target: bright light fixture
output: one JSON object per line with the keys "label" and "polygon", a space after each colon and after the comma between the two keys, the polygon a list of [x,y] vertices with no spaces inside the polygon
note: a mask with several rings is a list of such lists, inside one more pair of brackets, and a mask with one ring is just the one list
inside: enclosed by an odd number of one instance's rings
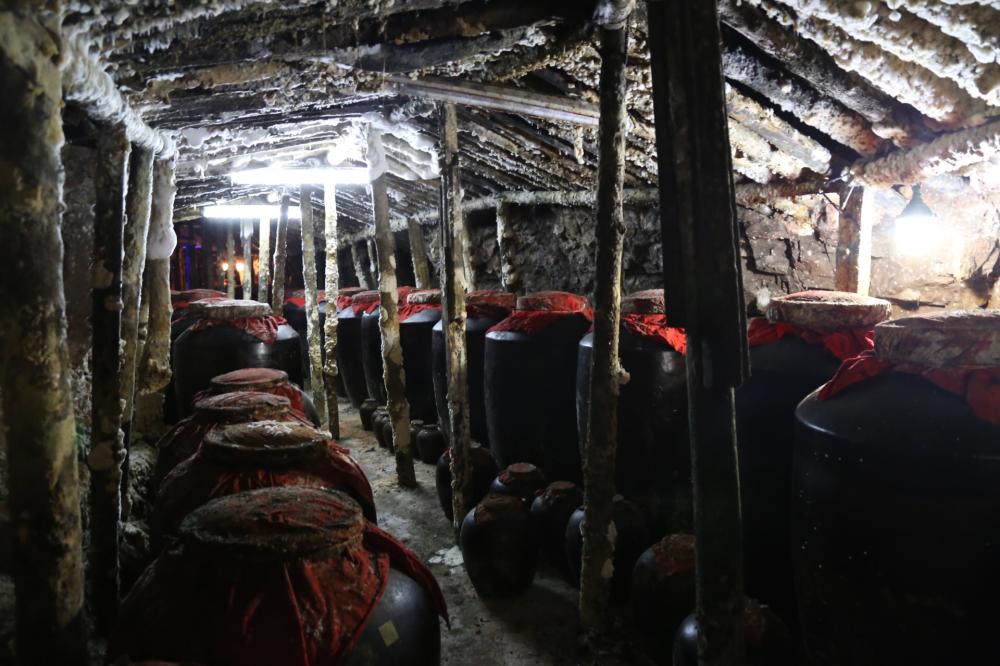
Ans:
{"label": "bright light fixture", "polygon": [[244,272],[245,268],[245,263],[242,261],[237,261],[235,267],[237,272],[241,273],[242,274]]}
{"label": "bright light fixture", "polygon": [[920,257],[942,248],[950,239],[950,234],[930,208],[922,199],[920,191],[920,185],[914,185],[911,199],[900,215],[895,219],[894,242],[897,249],[901,254],[911,257]]}
{"label": "bright light fixture", "polygon": [[228,262],[223,261],[221,265],[221,270],[222,272],[226,272],[229,270],[229,266]]}
{"label": "bright light fixture", "polygon": [[318,185],[335,184],[366,184],[370,182],[367,167],[308,168],[290,168],[269,167],[240,171],[231,173],[230,177],[233,184],[251,185],[303,185],[314,184]]}
{"label": "bright light fixture", "polygon": [[[281,208],[279,205],[254,204],[229,204],[227,205],[216,205],[204,207],[202,213],[204,217],[214,219],[274,219],[279,217]],[[301,219],[301,209],[297,207],[289,207],[288,214],[289,219]]]}

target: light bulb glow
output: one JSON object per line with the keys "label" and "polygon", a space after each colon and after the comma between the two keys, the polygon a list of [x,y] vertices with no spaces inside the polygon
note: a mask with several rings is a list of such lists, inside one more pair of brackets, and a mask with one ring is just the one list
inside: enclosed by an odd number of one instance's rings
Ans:
{"label": "light bulb glow", "polygon": [[893,239],[896,250],[907,257],[923,257],[935,252],[940,252],[951,240],[951,234],[935,216],[911,216],[905,218],[901,217],[896,220]]}
{"label": "light bulb glow", "polygon": [[242,261],[238,261],[235,266],[238,273],[243,273],[245,269],[245,263]]}
{"label": "light bulb glow", "polygon": [[[205,218],[214,219],[272,219],[280,217],[280,205],[253,204],[225,204],[204,207],[202,213]],[[301,209],[297,206],[288,208],[288,219],[301,219]]]}
{"label": "light bulb glow", "polygon": [[222,272],[226,272],[229,270],[229,266],[228,262],[223,261],[225,262],[222,262],[221,267]]}
{"label": "light bulb glow", "polygon": [[290,168],[268,167],[234,172],[230,174],[231,182],[235,184],[250,185],[294,185],[313,184],[317,185],[336,184],[348,185],[353,184],[368,184],[370,180],[367,168],[359,167],[315,168]]}

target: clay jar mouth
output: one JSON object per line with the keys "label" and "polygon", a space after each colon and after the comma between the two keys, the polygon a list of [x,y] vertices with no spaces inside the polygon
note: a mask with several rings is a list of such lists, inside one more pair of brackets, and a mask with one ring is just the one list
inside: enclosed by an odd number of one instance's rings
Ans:
{"label": "clay jar mouth", "polygon": [[415,305],[423,304],[440,305],[442,301],[441,291],[437,289],[427,289],[423,290],[416,290],[412,292],[407,296],[406,301],[408,304]]}
{"label": "clay jar mouth", "polygon": [[539,468],[531,463],[525,463],[513,463],[499,473],[499,477],[500,481],[507,485],[514,483],[528,483],[545,480],[543,474]]}
{"label": "clay jar mouth", "polygon": [[476,524],[484,524],[500,522],[517,521],[525,520],[528,516],[528,510],[524,502],[518,497],[509,495],[489,494],[474,509],[474,520]]}
{"label": "clay jar mouth", "polygon": [[364,519],[359,505],[347,495],[338,491],[292,486],[284,486],[247,491],[214,499],[196,509],[181,522],[179,533],[185,553],[226,561],[236,558],[265,563],[273,563],[329,557],[346,550],[360,547],[364,532]]}
{"label": "clay jar mouth", "polygon": [[682,573],[693,571],[696,565],[695,554],[696,541],[694,535],[688,534],[672,534],[664,537],[652,546],[658,577],[663,578]]}
{"label": "clay jar mouth", "polygon": [[266,317],[271,315],[271,308],[266,304],[253,301],[247,301],[231,299],[220,299],[218,300],[205,300],[193,302],[189,307],[193,315],[212,321],[233,321],[256,317]]}
{"label": "clay jar mouth", "polygon": [[567,292],[553,291],[542,291],[518,297],[516,301],[516,311],[523,311],[566,313],[581,313],[587,311],[590,306],[588,301],[585,297]]}
{"label": "clay jar mouth", "polygon": [[773,298],[766,307],[766,317],[772,323],[783,322],[809,330],[824,333],[858,328],[869,329],[891,316],[891,304],[885,300],[849,292],[829,291],[804,291]]}
{"label": "clay jar mouth", "polygon": [[308,462],[322,455],[326,448],[328,440],[325,433],[305,424],[276,421],[255,421],[248,423],[230,425],[218,428],[207,434],[203,444],[204,455],[215,461],[226,464],[264,467],[289,465]]}
{"label": "clay jar mouth", "polygon": [[665,304],[664,291],[661,289],[650,289],[631,293],[622,299],[621,310],[621,315],[634,314],[665,314]]}
{"label": "clay jar mouth", "polygon": [[194,404],[194,415],[209,421],[223,423],[241,423],[262,420],[274,420],[280,417],[288,417],[291,413],[291,404],[288,398],[272,394],[248,391],[238,391],[205,397]]}
{"label": "clay jar mouth", "polygon": [[581,504],[583,498],[581,492],[575,483],[568,481],[555,481],[548,485],[539,497],[542,503],[546,506],[564,506],[572,511]]}
{"label": "clay jar mouth", "polygon": [[288,376],[285,371],[269,368],[244,368],[213,377],[211,381],[211,388],[213,393],[218,394],[239,391],[256,391],[274,389],[288,385]]}
{"label": "clay jar mouth", "polygon": [[965,310],[961,311],[950,311],[906,317],[882,323],[875,327],[875,354],[881,359],[890,363],[907,364],[932,368],[1000,368],[1000,310]]}

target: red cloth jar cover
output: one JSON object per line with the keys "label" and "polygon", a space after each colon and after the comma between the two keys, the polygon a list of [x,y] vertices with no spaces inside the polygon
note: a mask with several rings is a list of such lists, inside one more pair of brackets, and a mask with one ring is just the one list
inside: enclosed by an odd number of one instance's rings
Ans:
{"label": "red cloth jar cover", "polygon": [[256,392],[233,392],[205,398],[194,403],[194,413],[176,424],[160,438],[157,444],[157,478],[161,478],[175,466],[195,453],[208,432],[221,425],[262,420],[275,420],[310,424],[307,418],[291,410],[290,401],[285,397]]}
{"label": "red cloth jar cover", "polygon": [[664,577],[695,570],[695,536],[690,534],[672,534],[664,537],[652,546],[658,577]]}
{"label": "red cloth jar cover", "polygon": [[405,300],[405,304],[401,302],[398,308],[398,318],[401,323],[411,316],[425,310],[441,309],[441,291],[438,289],[418,289],[409,293]]}
{"label": "red cloth jar cover", "polygon": [[339,289],[336,301],[337,310],[339,311],[351,306],[353,296],[366,290],[361,287],[347,287]]}
{"label": "red cloth jar cover", "polygon": [[822,346],[835,357],[842,360],[856,356],[863,351],[871,349],[873,344],[873,326],[891,316],[891,304],[884,300],[848,292],[826,291],[805,291],[773,298],[766,308],[766,318],[755,318],[751,320],[748,332],[749,347],[772,343],[788,335],[793,335],[812,345]]}
{"label": "red cloth jar cover", "polygon": [[290,382],[285,371],[272,368],[244,368],[216,376],[211,381],[211,387],[195,394],[194,403],[213,395],[243,391],[267,393],[287,398],[290,403],[290,408],[304,418],[308,418],[302,390]]}
{"label": "red cloth jar cover", "polygon": [[947,391],[963,398],[977,417],[994,425],[1000,425],[1000,310],[977,310],[973,311],[952,311],[908,317],[880,324],[875,327],[875,349],[845,360],[834,377],[821,388],[817,399],[827,400],[854,385],[887,372],[900,372],[919,376]]}
{"label": "red cloth jar cover", "polygon": [[666,322],[664,292],[661,288],[634,292],[623,298],[621,308],[621,323],[631,332],[641,337],[663,342],[682,355],[686,355],[686,334],[683,328],[672,327]]}
{"label": "red cloth jar cover", "polygon": [[287,322],[284,318],[272,315],[268,305],[259,302],[228,299],[193,302],[190,307],[192,314],[200,317],[199,321],[192,325],[189,330],[194,331],[204,330],[214,326],[222,325],[240,329],[267,344],[273,344],[277,339],[278,328]]}
{"label": "red cloth jar cover", "polygon": [[470,292],[466,295],[466,310],[469,317],[500,319],[508,317],[515,308],[517,299],[516,295],[510,292],[494,290],[478,290]]}
{"label": "red cloth jar cover", "polygon": [[516,308],[507,318],[490,328],[488,332],[512,331],[526,333],[538,333],[562,318],[572,316],[583,317],[589,321],[593,319],[593,314],[588,301],[585,297],[566,292],[554,291],[543,291],[519,297],[516,304]]}
{"label": "red cloth jar cover", "polygon": [[153,527],[160,533],[172,534],[176,532],[183,518],[200,506],[215,498],[258,488],[294,485],[345,491],[360,504],[366,517],[374,522],[376,514],[373,495],[368,479],[346,449],[329,438],[328,434],[301,423],[273,421],[258,421],[217,427],[206,435],[201,446],[194,455],[177,465],[161,483],[152,516]]}
{"label": "red cloth jar cover", "polygon": [[247,666],[333,666],[341,662],[354,646],[385,591],[391,567],[408,575],[425,590],[441,617],[447,619],[446,603],[432,574],[414,554],[392,536],[364,520],[357,504],[342,492],[287,486],[238,493],[211,501],[188,516],[181,525],[181,546],[165,552],[146,570],[122,604],[109,647],[109,656],[128,654],[137,658],[188,659],[205,663]]}
{"label": "red cloth jar cover", "polygon": [[[369,290],[355,294],[352,298],[351,304],[355,315],[359,316],[364,313],[366,314],[374,312],[380,305],[380,292],[377,290]],[[410,293],[414,291],[414,288],[409,286],[402,286],[397,288],[398,302],[404,302]]]}
{"label": "red cloth jar cover", "polygon": [[209,289],[192,289],[171,294],[172,308],[178,310],[188,308],[192,302],[205,299],[226,299],[226,293]]}
{"label": "red cloth jar cover", "polygon": [[[290,303],[300,308],[305,306],[305,289],[298,289],[290,292],[284,299],[284,303]],[[325,290],[317,290],[317,304],[322,303],[326,301]]]}

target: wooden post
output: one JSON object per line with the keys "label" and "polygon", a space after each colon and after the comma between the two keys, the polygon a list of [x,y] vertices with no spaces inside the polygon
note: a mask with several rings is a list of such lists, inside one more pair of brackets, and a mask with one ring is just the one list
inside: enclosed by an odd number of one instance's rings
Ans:
{"label": "wooden post", "polygon": [[121,430],[121,388],[118,377],[121,364],[122,274],[125,201],[130,147],[123,128],[114,128],[98,136],[92,296],[92,427],[90,452],[87,459],[90,470],[90,532],[88,562],[89,590],[97,630],[104,635],[111,629],[119,598],[118,557],[122,470],[125,454]]}
{"label": "wooden post", "polygon": [[63,250],[60,228],[62,197],[62,88],[60,66],[62,1],[47,2],[44,10],[0,11],[0,95],[0,163],[5,171],[0,186],[0,260],[5,268],[4,306],[0,312],[0,328],[4,341],[0,348],[0,391],[3,401],[3,425],[6,429],[7,467],[16,603],[16,654],[21,666],[83,665],[88,663],[83,606],[84,597],[82,543],[75,426],[70,394],[62,268]]}
{"label": "wooden post", "polygon": [[279,217],[276,229],[276,233],[274,253],[274,270],[272,296],[272,310],[275,315],[281,316],[283,311],[285,287],[285,270],[287,247],[287,236],[288,214],[290,203],[290,196],[286,194],[282,197]]}
{"label": "wooden post", "polygon": [[227,296],[230,300],[235,298],[235,278],[236,272],[235,265],[236,261],[235,248],[235,240],[232,228],[227,223],[226,230],[226,261],[227,265],[226,274],[227,287],[226,288]]}
{"label": "wooden post", "polygon": [[317,286],[315,240],[315,226],[312,205],[313,186],[302,185],[300,197],[303,279],[307,328],[307,343],[310,365],[310,387],[314,404],[320,416],[321,424],[325,429],[328,425],[327,396],[324,383],[321,348]]}
{"label": "wooden post", "polygon": [[178,277],[178,286],[181,291],[186,290],[191,288],[190,278],[185,269],[184,252],[183,245],[180,245],[177,250],[176,258],[178,269],[177,273]]}
{"label": "wooden post", "polygon": [[840,198],[838,213],[838,240],[836,252],[835,277],[835,286],[837,290],[868,295],[871,273],[871,241],[872,229],[871,220],[866,218],[863,213],[865,196],[868,191],[865,187],[843,187],[839,192]]}
{"label": "wooden post", "polygon": [[496,214],[498,250],[500,261],[500,278],[503,289],[516,293],[520,292],[522,288],[521,278],[514,265],[513,260],[516,244],[516,235],[510,223],[511,213],[514,205],[505,201],[500,201],[497,205]]}
{"label": "wooden post", "polygon": [[118,380],[121,393],[121,425],[125,455],[123,466],[122,501],[123,517],[127,517],[130,511],[128,492],[129,477],[128,452],[131,441],[135,394],[136,367],[138,362],[139,344],[139,319],[141,303],[142,281],[145,265],[151,205],[153,154],[150,150],[135,146],[132,150],[129,160],[129,178],[126,199],[126,222],[123,239],[124,255],[122,267],[122,308],[121,321],[122,357]]}
{"label": "wooden post", "polygon": [[244,220],[241,223],[242,248],[244,267],[243,277],[241,281],[243,300],[253,300],[253,266],[252,255],[253,225],[252,221]]}
{"label": "wooden post", "polygon": [[257,301],[264,303],[270,303],[270,263],[271,259],[270,244],[270,219],[261,217],[259,231],[259,251],[258,292]]}
{"label": "wooden post", "polygon": [[415,287],[419,289],[426,289],[431,287],[431,282],[430,273],[424,239],[423,232],[419,223],[412,219],[408,221],[408,231],[409,237],[411,258],[413,266],[415,282]]}
{"label": "wooden post", "polygon": [[745,315],[739,262],[735,208],[720,48],[721,40],[715,2],[662,1],[648,3],[649,40],[658,154],[667,318],[672,324],[687,329],[686,365],[695,507],[697,615],[700,629],[698,649],[701,666],[738,666],[744,662],[741,527],[733,390],[748,374]]}
{"label": "wooden post", "polygon": [[361,253],[361,245],[365,241],[354,241],[350,246],[352,261],[359,284],[359,286],[365,289],[372,289],[372,283],[366,270],[364,259]]}
{"label": "wooden post", "polygon": [[[376,243],[373,237],[366,239],[366,245],[369,262],[369,271],[373,283],[380,283],[381,279],[379,270],[379,266],[377,262],[377,252]],[[393,239],[393,250],[395,246]]]}
{"label": "wooden post", "polygon": [[456,109],[451,103],[440,106],[441,143],[440,158],[441,187],[440,200],[440,226],[442,255],[441,278],[443,315],[447,372],[448,430],[450,434],[453,512],[453,526],[457,540],[462,522],[472,503],[472,489],[471,440],[467,373],[465,290],[466,283],[461,241],[464,235],[464,220],[461,208],[462,191],[461,187]]}
{"label": "wooden post", "polygon": [[579,605],[582,625],[591,632],[603,627],[607,613],[615,539],[612,510],[615,490],[615,463],[617,439],[619,389],[625,375],[619,361],[619,336],[623,250],[625,230],[623,206],[626,117],[626,73],[629,5],[624,2],[612,18],[614,23],[602,26],[600,33],[600,52],[601,56],[599,150],[596,227],[595,310],[589,416],[585,441],[585,462],[584,475],[586,515],[582,526],[583,548]]}
{"label": "wooden post", "polygon": [[327,399],[327,416],[328,428],[335,439],[340,438],[339,417],[339,408],[335,390],[338,371],[336,359],[337,335],[337,325],[336,306],[339,289],[339,277],[336,194],[336,185],[328,182],[324,188],[324,232],[326,259],[324,284],[327,302],[327,313],[324,323],[324,358],[323,374]]}
{"label": "wooden post", "polygon": [[387,407],[391,422],[398,483],[405,487],[417,487],[409,433],[409,406],[406,399],[402,349],[399,334],[397,283],[395,269],[395,245],[390,226],[386,177],[384,173],[385,158],[383,153],[380,131],[370,127],[368,141],[368,159],[370,171],[377,175],[372,182],[375,222],[375,244],[378,249],[377,255],[380,298],[380,326],[382,337],[383,373],[387,396]]}
{"label": "wooden post", "polygon": [[170,294],[170,257],[176,245],[176,237],[172,226],[173,204],[176,193],[174,178],[175,167],[173,160],[157,160],[154,165],[153,176],[153,192],[147,248],[146,268],[143,286],[144,300],[148,305],[147,337],[139,367],[139,376],[137,384],[137,408],[141,404],[144,411],[147,405],[151,407],[150,413],[141,420],[137,414],[136,422],[147,424],[162,423],[163,393],[171,379],[170,356],[170,332],[172,309]]}

